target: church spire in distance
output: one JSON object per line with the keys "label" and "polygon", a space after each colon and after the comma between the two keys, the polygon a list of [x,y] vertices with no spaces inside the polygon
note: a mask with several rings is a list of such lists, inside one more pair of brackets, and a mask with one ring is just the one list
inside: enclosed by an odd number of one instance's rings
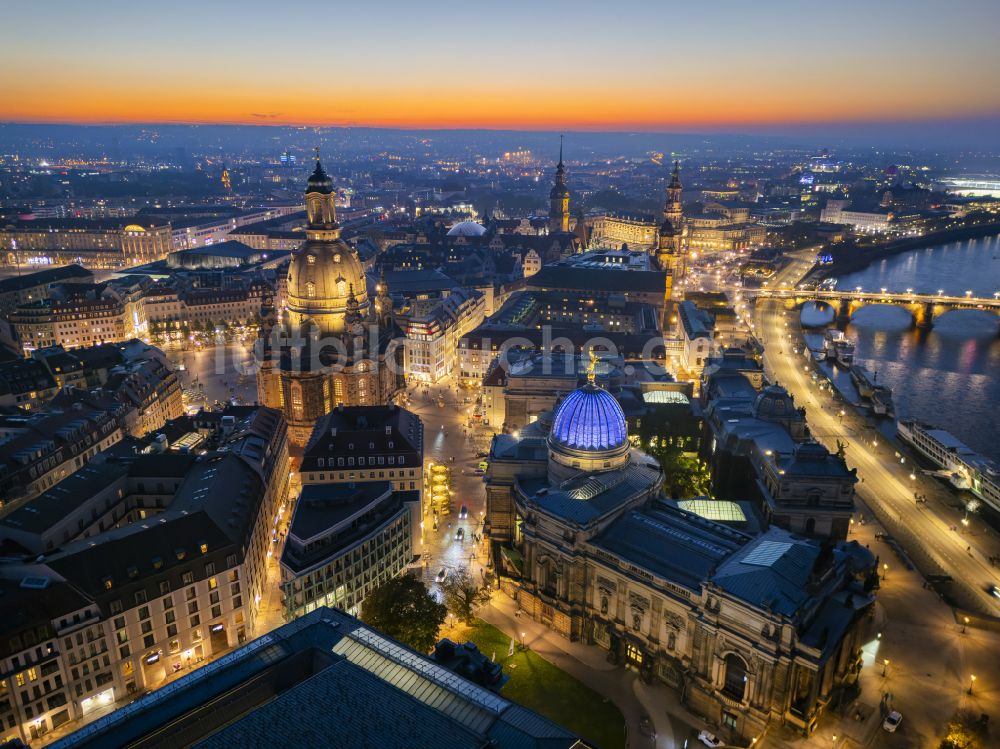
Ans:
{"label": "church spire in distance", "polygon": [[550,233],[569,232],[569,191],[565,183],[565,170],[563,162],[563,136],[560,134],[560,142],[559,159],[556,170],[555,183],[550,193],[549,228]]}

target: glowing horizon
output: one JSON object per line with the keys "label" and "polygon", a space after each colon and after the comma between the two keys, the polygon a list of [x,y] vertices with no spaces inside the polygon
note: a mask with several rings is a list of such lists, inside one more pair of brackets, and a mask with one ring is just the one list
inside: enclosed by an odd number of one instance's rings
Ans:
{"label": "glowing horizon", "polygon": [[946,7],[923,0],[871,3],[855,0],[824,7],[764,0],[753,5],[722,1],[709,14],[696,4],[619,0],[615,3],[509,0],[501,8],[432,0],[419,5],[389,0],[379,10],[317,2],[285,7],[257,0],[240,3],[198,3],[182,0],[154,10],[118,0],[107,0],[98,7],[57,0],[40,5],[20,4],[9,9],[7,21],[18,34],[0,49],[0,69],[15,72],[0,83],[0,120],[10,122],[101,124],[267,124],[300,127],[351,126],[451,129],[456,128],[614,130],[714,129],[821,124],[935,121],[1000,116],[1000,54],[991,35],[1000,25],[1000,2],[960,0]]}

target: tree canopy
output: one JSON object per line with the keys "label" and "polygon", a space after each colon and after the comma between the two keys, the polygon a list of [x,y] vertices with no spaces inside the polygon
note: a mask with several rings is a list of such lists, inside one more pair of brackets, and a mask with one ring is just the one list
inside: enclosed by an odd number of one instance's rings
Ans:
{"label": "tree canopy", "polygon": [[476,608],[489,602],[490,598],[489,582],[485,578],[482,584],[478,583],[467,568],[463,567],[453,571],[442,584],[442,588],[447,609],[457,618],[468,624],[472,624]]}
{"label": "tree canopy", "polygon": [[360,618],[367,624],[387,635],[421,652],[427,653],[435,644],[439,628],[447,615],[447,608],[431,596],[422,580],[409,575],[403,575],[389,580],[373,590],[363,601]]}
{"label": "tree canopy", "polygon": [[701,496],[709,496],[711,492],[711,479],[709,470],[696,458],[686,456],[680,447],[668,443],[648,448],[647,452],[659,461],[664,474],[664,491],[669,498],[680,499]]}

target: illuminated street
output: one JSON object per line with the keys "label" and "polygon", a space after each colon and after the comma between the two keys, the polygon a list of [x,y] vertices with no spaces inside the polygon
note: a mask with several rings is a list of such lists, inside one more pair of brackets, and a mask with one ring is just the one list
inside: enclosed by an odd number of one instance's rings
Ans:
{"label": "illuminated street", "polygon": [[[419,551],[424,580],[432,588],[442,567],[449,572],[465,566],[478,578],[482,564],[486,562],[486,543],[475,543],[474,535],[482,536],[482,520],[485,509],[485,495],[481,475],[476,475],[476,469],[482,459],[475,456],[489,443],[483,427],[469,427],[476,391],[456,387],[449,382],[427,388],[414,385],[408,389],[410,400],[406,407],[420,416],[424,425],[424,451],[425,467],[431,463],[445,463],[453,469],[453,499],[451,513],[438,518],[438,529],[434,529],[434,516],[429,509],[424,516],[423,547]],[[467,519],[460,519],[458,515],[463,505],[468,509]],[[464,540],[456,540],[456,533],[460,528],[464,530]],[[444,399],[443,407],[439,406],[439,397]]]}
{"label": "illuminated street", "polygon": [[[760,300],[755,309],[756,333],[765,347],[764,362],[769,378],[782,384],[807,411],[811,433],[832,451],[836,451],[838,440],[844,444],[848,463],[858,469],[859,483],[857,487],[859,498],[870,507],[909,553],[917,555],[914,561],[919,567],[925,561],[928,574],[947,574],[963,584],[967,594],[994,613],[1000,613],[1000,601],[990,594],[989,586],[1000,582],[998,570],[989,564],[988,557],[1000,552],[995,536],[983,534],[971,536],[950,528],[961,528],[961,514],[938,506],[917,504],[914,500],[915,493],[937,492],[938,484],[899,459],[899,453],[854,410],[833,397],[827,388],[820,389],[812,374],[819,371],[810,359],[798,330],[797,314],[786,310],[780,301]],[[769,285],[774,288],[794,284],[808,261],[801,258],[781,272]],[[793,353],[797,347],[805,356]]]}

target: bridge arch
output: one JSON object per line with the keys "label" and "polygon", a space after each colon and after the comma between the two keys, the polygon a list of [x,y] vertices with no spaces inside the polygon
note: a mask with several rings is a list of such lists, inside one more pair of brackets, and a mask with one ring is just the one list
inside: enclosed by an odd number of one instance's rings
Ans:
{"label": "bridge arch", "polygon": [[923,320],[918,315],[916,310],[904,305],[888,304],[880,302],[851,303],[848,307],[848,311],[845,317],[837,318],[844,323],[850,321],[855,324],[870,325],[877,319],[887,327],[897,328],[915,327],[922,327]]}
{"label": "bridge arch", "polygon": [[926,330],[933,327],[935,320],[947,313],[959,310],[977,310],[994,316],[998,323],[998,332],[1000,332],[1000,292],[992,299],[967,296],[953,296],[906,293],[879,292],[874,293],[820,290],[765,289],[750,290],[746,296],[780,300],[788,310],[801,309],[808,303],[829,304],[835,311],[835,321],[839,324],[847,324],[859,310],[876,305],[900,307],[908,311],[913,325]]}
{"label": "bridge arch", "polygon": [[961,327],[976,330],[981,328],[984,332],[988,330],[991,322],[997,329],[998,334],[1000,334],[1000,312],[990,309],[981,309],[974,307],[955,307],[944,309],[933,318],[936,325],[947,319],[946,326],[957,328]]}

